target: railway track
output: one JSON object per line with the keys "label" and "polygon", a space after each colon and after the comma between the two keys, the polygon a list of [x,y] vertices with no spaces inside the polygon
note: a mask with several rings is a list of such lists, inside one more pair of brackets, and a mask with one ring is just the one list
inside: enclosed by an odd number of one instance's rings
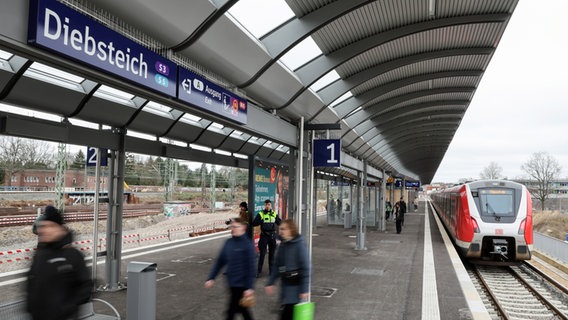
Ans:
{"label": "railway track", "polygon": [[468,272],[481,296],[492,319],[564,319],[568,320],[568,290],[552,280],[542,275],[540,271],[532,268],[525,264],[507,267],[501,266],[486,266],[472,265],[468,267]]}
{"label": "railway track", "polygon": [[[27,225],[31,225],[36,219],[38,215],[15,215],[13,216],[8,216],[0,217],[0,227],[5,227]],[[123,218],[133,218],[142,216],[162,214],[162,210],[152,209],[124,209],[123,212]],[[86,221],[93,221],[93,212],[76,212],[74,213],[68,213],[64,214],[65,221],[69,222]],[[107,211],[103,211],[99,213],[99,220],[106,220],[107,216]]]}

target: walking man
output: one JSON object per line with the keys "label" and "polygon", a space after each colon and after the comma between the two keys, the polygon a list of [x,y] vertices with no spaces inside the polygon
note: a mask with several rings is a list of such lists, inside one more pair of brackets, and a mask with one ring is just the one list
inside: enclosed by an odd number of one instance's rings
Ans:
{"label": "walking man", "polygon": [[271,202],[268,198],[264,203],[264,209],[257,214],[253,222],[253,226],[260,226],[261,232],[258,245],[259,253],[257,272],[256,276],[259,277],[262,272],[265,257],[268,247],[268,255],[269,273],[272,269],[276,247],[276,240],[277,228],[280,224],[281,220],[277,213],[271,208]]}
{"label": "walking man", "polygon": [[93,287],[89,271],[86,266],[83,255],[76,249],[70,246],[72,239],[71,231],[65,227],[62,213],[52,206],[47,206],[44,213],[37,223],[38,241],[38,247],[28,274],[27,293],[27,308],[33,320],[50,320],[75,319],[80,305],[89,301]]}
{"label": "walking man", "polygon": [[253,318],[249,309],[240,305],[239,302],[241,298],[251,296],[255,293],[253,288],[254,276],[255,249],[251,240],[246,234],[246,230],[247,226],[241,218],[236,218],[231,220],[230,228],[232,237],[226,241],[204,285],[205,288],[210,288],[214,285],[216,276],[218,275],[222,268],[226,266],[225,274],[227,278],[227,282],[230,289],[230,296],[229,305],[226,320],[232,320],[237,313],[241,313],[245,320],[252,320]]}
{"label": "walking man", "polygon": [[398,201],[399,206],[400,218],[401,222],[401,226],[404,226],[404,218],[405,214],[407,211],[407,206],[405,202],[403,197],[401,197],[399,203]]}

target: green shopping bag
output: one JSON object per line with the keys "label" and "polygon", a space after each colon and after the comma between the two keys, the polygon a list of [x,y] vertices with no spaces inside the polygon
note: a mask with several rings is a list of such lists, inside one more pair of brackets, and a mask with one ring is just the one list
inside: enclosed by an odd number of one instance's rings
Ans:
{"label": "green shopping bag", "polygon": [[314,318],[315,304],[314,302],[305,302],[294,305],[293,315],[293,319],[296,320],[313,320]]}

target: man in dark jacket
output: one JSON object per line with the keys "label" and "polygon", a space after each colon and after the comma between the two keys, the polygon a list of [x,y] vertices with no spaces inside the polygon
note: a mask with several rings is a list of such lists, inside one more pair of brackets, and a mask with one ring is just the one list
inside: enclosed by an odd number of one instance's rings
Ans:
{"label": "man in dark jacket", "polygon": [[257,214],[253,222],[253,226],[259,226],[260,224],[261,232],[258,245],[259,251],[258,267],[256,276],[259,277],[262,271],[265,256],[267,252],[267,246],[269,258],[268,260],[269,266],[269,274],[272,269],[276,247],[276,242],[277,228],[280,224],[281,220],[277,213],[271,208],[271,202],[268,198],[264,203],[264,209]]}
{"label": "man in dark jacket", "polygon": [[405,202],[403,197],[401,197],[399,203],[398,201],[399,205],[401,226],[404,226],[404,218],[405,214],[407,211],[407,206]]}
{"label": "man in dark jacket", "polygon": [[246,234],[246,225],[241,218],[236,218],[231,220],[231,233],[232,237],[226,241],[205,283],[205,288],[211,288],[215,282],[214,280],[223,267],[226,266],[225,274],[231,293],[226,320],[233,320],[236,313],[241,313],[245,320],[253,319],[249,309],[239,305],[239,302],[242,297],[248,297],[254,294],[253,284],[254,280],[254,273],[255,251],[252,241]]}
{"label": "man in dark jacket", "polygon": [[38,224],[37,230],[38,234],[38,248],[28,274],[27,293],[27,308],[34,320],[52,320],[75,319],[79,305],[89,301],[93,285],[82,254],[70,245],[72,241],[72,234],[64,225],[63,217],[59,211],[52,206],[48,206]]}

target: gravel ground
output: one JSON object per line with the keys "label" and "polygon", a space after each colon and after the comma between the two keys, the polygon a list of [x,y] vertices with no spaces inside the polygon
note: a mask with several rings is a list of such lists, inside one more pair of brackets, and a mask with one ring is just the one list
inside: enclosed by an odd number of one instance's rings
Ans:
{"label": "gravel ground", "polygon": [[[157,215],[125,219],[123,221],[123,237],[127,237],[123,241],[123,249],[137,247],[189,237],[192,225],[194,228],[210,225],[216,222],[224,227],[224,221],[238,216],[236,209],[229,212],[193,214],[169,219],[162,215]],[[8,251],[14,251],[20,249],[34,249],[37,243],[37,236],[32,233],[31,226],[0,227],[0,273],[28,267],[33,253],[27,252],[12,254],[7,254]],[[74,241],[93,241],[93,221],[73,222],[66,224],[74,232]],[[106,238],[106,219],[98,223],[99,238]],[[75,246],[83,250],[86,255],[90,255],[91,243],[76,244]]]}

